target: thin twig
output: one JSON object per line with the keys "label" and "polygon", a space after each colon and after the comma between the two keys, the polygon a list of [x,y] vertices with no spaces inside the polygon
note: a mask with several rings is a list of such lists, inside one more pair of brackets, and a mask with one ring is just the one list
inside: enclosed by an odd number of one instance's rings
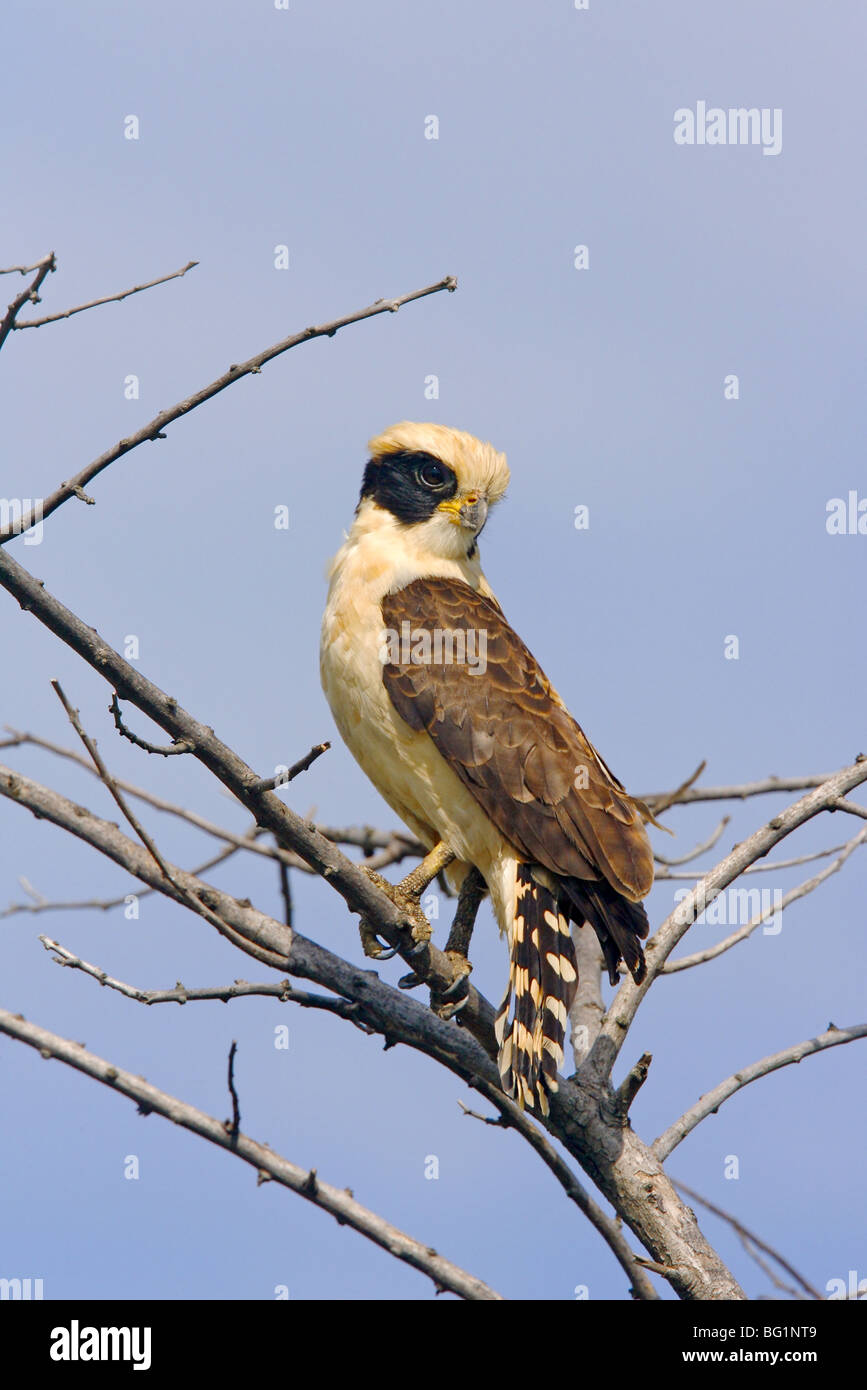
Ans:
{"label": "thin twig", "polygon": [[493,1300],[501,1297],[482,1281],[445,1259],[429,1246],[416,1241],[356,1201],[350,1193],[330,1186],[317,1177],[312,1183],[309,1172],[241,1133],[234,1138],[218,1120],[74,1043],[5,1010],[0,1010],[0,1031],[38,1051],[43,1058],[55,1058],[136,1102],[142,1114],[156,1113],[237,1156],[256,1170],[262,1180],[273,1180],[308,1199],[395,1256],[429,1276],[436,1285],[469,1300]]}
{"label": "thin twig", "polygon": [[726,827],[730,822],[730,816],[724,816],[710,836],[687,854],[679,857],[668,857],[657,851],[654,851],[654,859],[665,867],[675,867],[689,862],[715,846]]}
{"label": "thin twig", "polygon": [[[343,327],[385,313],[394,313],[403,305],[444,290],[453,291],[458,287],[454,276],[446,276],[441,281],[391,300],[378,300],[370,306],[322,325],[309,327],[284,339],[240,364],[233,364],[223,375],[170,408],[161,412],[135,433],[119,441],[41,501],[38,518],[33,510],[16,525],[0,529],[0,545],[14,536],[26,532],[39,520],[44,520],[113,462],[145,442],[160,439],[169,425],[246,376],[258,374],[266,363],[298,345],[317,337],[332,337]],[[29,296],[29,292],[22,297],[22,304]]]}
{"label": "thin twig", "polygon": [[687,793],[706,768],[706,760],[702,760],[694,772],[673,792],[660,794],[653,798],[643,798],[651,808],[656,815],[676,804],[685,800]]}
{"label": "thin twig", "polygon": [[745,925],[721,941],[702,950],[674,960],[666,960],[659,974],[674,974],[716,958],[747,938],[768,919],[775,916],[797,900],[804,897],[839,870],[853,851],[867,840],[867,827],[844,846],[840,847],[842,851],[837,859],[816,875],[789,890],[778,903],[768,904]]}
{"label": "thin twig", "polygon": [[833,774],[827,773],[794,777],[778,777],[774,776],[748,783],[702,788],[690,786],[691,779],[674,793],[659,792],[642,795],[639,799],[645,802],[657,813],[661,802],[664,806],[681,805],[719,800],[743,800],[756,796],[784,792],[803,791],[823,785]]}
{"label": "thin twig", "polygon": [[187,272],[198,265],[198,261],[190,261],[181,269],[153,280],[118,293],[102,297],[60,312],[37,319],[14,323],[15,329],[37,328],[49,323],[68,318],[83,311],[112,302],[119,302],[130,296],[177,278],[184,276]]}
{"label": "thin twig", "polygon": [[799,1063],[806,1057],[821,1051],[867,1037],[867,1024],[841,1029],[831,1024],[826,1032],[766,1057],[738,1071],[707,1093],[656,1139],[651,1147],[661,1162],[665,1161],[671,1153],[700,1122],[711,1114],[715,1114],[726,1100],[750,1083],[788,1065]]}
{"label": "thin twig", "polygon": [[170,746],[156,745],[143,739],[127,728],[123,721],[116,692],[112,696],[109,708],[113,716],[117,731],[125,738],[136,746],[151,754],[155,754],[165,757],[186,754],[194,750],[194,745],[188,740],[177,740]]}
{"label": "thin twig", "polygon": [[677,1180],[673,1180],[674,1186],[692,1200],[697,1202],[718,1217],[731,1225],[739,1235],[769,1255],[793,1278],[798,1282],[811,1298],[824,1302],[823,1295],[800,1274],[782,1255],[747,1228],[736,1218],[729,1213],[715,1205],[685,1184]]}
{"label": "thin twig", "polygon": [[330,749],[331,743],[326,741],[312,747],[310,751],[290,767],[284,771],[270,778],[262,779],[247,789],[253,794],[274,790],[288,784],[301,773],[307,770],[322,754]]}
{"label": "thin twig", "polygon": [[764,856],[781,840],[867,779],[867,758],[860,754],[854,763],[832,775],[820,786],[795,802],[750,836],[704,876],[669,915],[648,943],[645,952],[647,971],[641,985],[630,979],[624,980],[611,1004],[588,1061],[594,1071],[609,1075],[640,1004],[671,953],[696,919],[725,888],[742,874],[746,867]]}
{"label": "thin twig", "polygon": [[228,1087],[232,1101],[233,1111],[232,1121],[225,1121],[224,1126],[234,1145],[237,1141],[240,1130],[240,1104],[235,1084],[234,1071],[234,1062],[237,1051],[237,1043],[234,1039],[231,1044],[228,1059]]}
{"label": "thin twig", "polygon": [[134,1001],[149,1006],[172,1003],[183,1006],[191,1002],[219,1001],[227,1003],[234,999],[257,996],[275,998],[281,1002],[330,1013],[354,1023],[363,1033],[370,1034],[374,1030],[358,1019],[359,1006],[356,1001],[296,989],[288,977],[278,982],[251,983],[238,978],[229,986],[189,988],[179,981],[173,990],[144,990],[113,977],[99,967],[80,958],[52,938],[40,934],[39,940],[58,965],[82,972],[106,988],[113,990]]}
{"label": "thin twig", "polygon": [[0,269],[0,275],[7,274],[18,273],[23,276],[42,267],[47,261],[52,259],[54,253],[47,257],[44,257],[35,263],[28,265],[14,266]]}
{"label": "thin twig", "polygon": [[504,1095],[499,1088],[481,1079],[470,1083],[494,1105],[500,1116],[497,1121],[480,1115],[459,1101],[464,1113],[487,1124],[507,1128],[514,1128],[530,1145],[553,1174],[567,1195],[577,1206],[606,1242],[630,1280],[630,1292],[636,1299],[652,1301],[659,1297],[653,1286],[641,1270],[618,1224],[604,1213],[542,1132],[517,1105]]}
{"label": "thin twig", "polygon": [[[47,275],[56,269],[55,255],[51,254],[38,263],[37,273],[31,282],[9,305],[5,315],[0,323],[0,350],[15,325],[17,314],[27,302],[39,303],[38,291]],[[33,508],[28,515],[29,519],[26,525],[19,527],[12,523],[4,530],[0,531],[0,541],[8,539],[9,535],[24,534],[39,518]]]}
{"label": "thin twig", "polygon": [[71,705],[57,680],[52,680],[51,684],[62,704],[73,727],[81,739],[99,773],[100,777],[125,818],[149,852],[165,878],[173,882],[166,863],[154,842],[134,815],[117,787],[94,743],[82,726],[78,712]]}

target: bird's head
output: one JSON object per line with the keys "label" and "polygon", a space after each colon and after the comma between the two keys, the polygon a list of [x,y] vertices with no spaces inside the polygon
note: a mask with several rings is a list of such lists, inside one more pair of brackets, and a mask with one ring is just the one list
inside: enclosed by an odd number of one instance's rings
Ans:
{"label": "bird's head", "polygon": [[433,423],[401,422],[369,441],[370,458],[364,474],[358,510],[377,507],[402,527],[416,527],[426,549],[445,558],[457,558],[475,554],[476,539],[484,525],[490,508],[504,496],[509,482],[509,471],[505,456],[470,434]]}

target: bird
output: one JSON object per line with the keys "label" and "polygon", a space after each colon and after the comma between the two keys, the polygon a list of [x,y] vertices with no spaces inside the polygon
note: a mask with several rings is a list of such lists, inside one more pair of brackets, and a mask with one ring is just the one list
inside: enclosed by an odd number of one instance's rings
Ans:
{"label": "bird", "polygon": [[[505,495],[511,477],[505,455],[469,433],[436,423],[402,421],[371,439],[354,521],[330,568],[320,647],[321,683],[340,735],[367,777],[429,853],[425,862],[442,869],[453,888],[478,902],[486,892],[509,951],[509,975],[494,1025],[502,1090],[520,1106],[546,1116],[563,1065],[566,1024],[579,982],[571,924],[597,933],[612,985],[623,962],[637,983],[646,975],[641,943],[649,931],[643,901],[653,882],[653,856],[645,825],[654,818],[645,803],[628,794],[593,746],[523,641],[512,629],[481,568],[478,539],[490,512]],[[527,533],[516,562],[525,574],[540,571],[542,546]],[[574,645],[574,602],[562,593],[546,599],[562,605],[569,645]],[[379,955],[375,934],[361,927],[367,954]]]}

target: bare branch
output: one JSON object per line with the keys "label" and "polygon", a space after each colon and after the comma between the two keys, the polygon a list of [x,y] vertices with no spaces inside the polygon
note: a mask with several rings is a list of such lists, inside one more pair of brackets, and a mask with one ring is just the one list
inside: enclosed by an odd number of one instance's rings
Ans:
{"label": "bare branch", "polygon": [[[240,364],[234,364],[220,377],[170,408],[161,412],[143,427],[100,455],[71,479],[64,482],[49,496],[41,501],[38,518],[34,508],[15,525],[0,529],[0,545],[14,536],[26,532],[38,521],[46,518],[112,463],[143,443],[161,438],[169,425],[246,376],[258,374],[265,364],[290,349],[313,338],[334,336],[341,328],[383,313],[395,313],[402,305],[445,290],[454,291],[458,285],[455,277],[447,276],[439,282],[391,300],[379,300],[368,307],[322,325],[309,327],[284,339]],[[39,286],[36,281],[16,302],[15,313]],[[10,315],[8,331],[15,317],[10,306]],[[5,336],[0,325],[0,348]],[[42,276],[51,268],[47,265]]]}
{"label": "bare branch", "polygon": [[[445,1022],[416,1001],[382,983],[372,970],[360,970],[285,925],[171,865],[172,877],[194,897],[219,911],[216,928],[248,954],[276,969],[312,981],[357,1004],[352,1021],[364,1024],[383,1036],[387,1047],[402,1043],[429,1056],[465,1081],[485,1080],[499,1094],[492,1006],[472,986],[461,1018],[471,1026],[459,1027]],[[678,1198],[659,1161],[628,1127],[597,1083],[586,1087],[564,1081],[551,1101],[551,1112],[544,1125],[581,1163],[651,1254],[667,1266],[667,1278],[684,1299],[742,1299],[743,1291],[704,1238],[692,1214]],[[184,902],[176,886],[162,877],[147,852],[111,824],[19,774],[0,768],[0,793],[73,834],[174,900]]]}
{"label": "bare branch", "polygon": [[147,1006],[166,1003],[174,1003],[182,1006],[190,1002],[215,1001],[226,1002],[238,998],[254,996],[273,997],[283,1002],[332,1013],[353,1023],[362,1031],[369,1034],[374,1030],[357,1020],[358,1004],[345,998],[328,996],[296,989],[288,978],[276,982],[252,983],[239,979],[228,986],[189,988],[179,982],[173,990],[143,990],[113,977],[99,967],[85,961],[51,938],[40,934],[39,939],[57,964],[79,971],[94,979],[101,985]]}
{"label": "bare branch", "polygon": [[651,808],[655,815],[686,799],[686,795],[706,768],[706,760],[702,760],[693,773],[675,790],[669,793],[658,794],[651,798],[643,798]]}
{"label": "bare branch", "polygon": [[113,716],[116,728],[122,737],[148,753],[165,757],[188,754],[193,746],[184,740],[175,741],[170,747],[153,744],[145,740],[126,727],[123,721],[116,692],[112,696],[109,708]]}
{"label": "bare branch", "polygon": [[233,1111],[233,1120],[224,1122],[224,1127],[235,1147],[240,1134],[240,1104],[235,1083],[234,1070],[234,1063],[237,1052],[237,1043],[234,1039],[231,1044],[228,1059],[228,1087],[232,1101]]}
{"label": "bare branch", "polygon": [[756,1080],[790,1064],[799,1063],[806,1057],[821,1051],[867,1037],[867,1024],[841,1029],[831,1024],[826,1032],[766,1057],[735,1073],[705,1095],[654,1141],[652,1148],[661,1161],[665,1160],[683,1139],[708,1115],[716,1113],[722,1104],[739,1090]]}
{"label": "bare branch", "polygon": [[783,792],[791,792],[805,790],[823,785],[832,774],[828,773],[797,777],[770,777],[749,783],[705,788],[696,788],[690,785],[692,778],[675,792],[658,792],[644,795],[639,798],[647,803],[657,815],[659,803],[665,803],[663,809],[676,804],[681,805],[718,800],[743,800],[755,796]]}
{"label": "bare branch", "polygon": [[553,1174],[570,1200],[574,1202],[606,1242],[630,1280],[630,1292],[635,1299],[651,1301],[658,1299],[658,1294],[641,1269],[617,1223],[603,1212],[539,1128],[531,1121],[525,1112],[521,1110],[498,1089],[485,1082],[473,1084],[500,1112],[496,1120],[478,1114],[459,1101],[464,1113],[485,1123],[506,1129],[513,1128],[526,1140]]}
{"label": "bare branch", "polygon": [[730,816],[724,816],[710,836],[687,854],[679,857],[667,857],[658,852],[654,851],[654,858],[658,863],[668,867],[675,867],[689,862],[715,846],[726,827],[730,822]]}
{"label": "bare branch", "polygon": [[824,1302],[823,1295],[800,1274],[782,1255],[747,1228],[734,1216],[712,1203],[682,1182],[674,1180],[675,1187],[718,1217],[731,1225],[736,1231],[747,1249],[752,1245],[769,1255],[793,1278],[798,1282],[811,1298]]}
{"label": "bare branch", "polygon": [[0,274],[7,274],[18,273],[22,276],[37,270],[46,264],[46,262],[54,259],[54,253],[50,253],[50,255],[42,258],[38,261],[30,265],[14,266],[0,269]]}
{"label": "bare branch", "polygon": [[43,1058],[55,1058],[136,1102],[142,1114],[156,1113],[233,1154],[256,1169],[261,1181],[273,1180],[300,1195],[354,1229],[397,1258],[429,1276],[438,1288],[446,1289],[468,1300],[495,1300],[501,1297],[490,1287],[424,1245],[416,1241],[356,1201],[348,1189],[342,1191],[321,1181],[315,1172],[309,1172],[293,1164],[264,1145],[240,1133],[233,1135],[215,1118],[86,1050],[82,1047],[4,1010],[0,1010],[0,1031],[38,1051]]}
{"label": "bare branch", "polygon": [[666,919],[646,947],[647,973],[639,986],[631,978],[624,981],[613,999],[587,1064],[608,1076],[641,1002],[670,953],[709,904],[752,863],[765,855],[776,844],[805,822],[831,806],[842,796],[867,779],[867,758],[860,754],[854,764],[832,775],[820,786],[795,802],[748,838],[702,878]]}
{"label": "bare branch", "polygon": [[[846,847],[843,843],[783,860],[771,860],[750,865],[743,872],[743,876],[785,870],[837,854]],[[672,880],[681,881],[696,881],[702,874],[692,872],[660,872],[655,877],[656,881]]]}
{"label": "bare branch", "polygon": [[93,740],[88,736],[81,723],[78,712],[71,705],[57,680],[52,680],[51,684],[62,704],[72,725],[78,734],[91,757],[100,777],[127,821],[150,853],[164,877],[171,880],[171,876],[162,856],[151,838],[129,809],[106,767]]}
{"label": "bare branch", "polygon": [[795,901],[807,895],[838,870],[853,851],[867,840],[867,828],[846,844],[837,859],[818,874],[796,886],[785,894],[779,903],[771,904],[764,908],[745,925],[721,941],[698,952],[665,963],[659,974],[673,974],[706,962],[721,955],[750,936],[759,926]]}
{"label": "bare branch", "polygon": [[853,803],[841,798],[835,804],[833,810],[840,810],[867,820],[867,809],[855,803]]}
{"label": "bare branch", "polygon": [[181,269],[153,280],[118,293],[102,297],[60,312],[37,319],[27,320],[13,324],[15,329],[37,328],[49,323],[65,319],[84,311],[111,302],[119,302],[130,296],[177,278],[183,277],[187,272],[198,265],[198,261],[190,261]]}
{"label": "bare branch", "polygon": [[310,751],[285,771],[271,778],[263,779],[256,783],[249,789],[252,794],[274,790],[288,784],[300,774],[305,771],[325,752],[331,748],[330,742],[326,741],[312,747]]}
{"label": "bare branch", "polygon": [[[38,291],[47,275],[57,269],[54,252],[30,269],[37,269],[37,273],[29,285],[9,304],[5,315],[0,323],[0,349],[15,326],[17,314],[27,302],[36,303],[40,302]],[[10,522],[10,534],[18,534],[29,529],[37,518],[33,515],[27,525],[20,529]],[[7,538],[4,531],[0,531],[0,542]]]}

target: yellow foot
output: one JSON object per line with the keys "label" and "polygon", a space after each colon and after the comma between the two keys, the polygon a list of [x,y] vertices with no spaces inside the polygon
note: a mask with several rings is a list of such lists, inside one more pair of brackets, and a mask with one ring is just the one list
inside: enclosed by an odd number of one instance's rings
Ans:
{"label": "yellow foot", "polygon": [[[431,941],[432,929],[429,922],[421,910],[417,895],[404,887],[403,883],[394,885],[374,871],[364,868],[366,875],[390,900],[408,921],[411,938],[419,947]],[[374,959],[385,960],[392,958],[396,953],[395,949],[384,945],[378,938],[376,930],[363,918],[358,926],[364,955]]]}

